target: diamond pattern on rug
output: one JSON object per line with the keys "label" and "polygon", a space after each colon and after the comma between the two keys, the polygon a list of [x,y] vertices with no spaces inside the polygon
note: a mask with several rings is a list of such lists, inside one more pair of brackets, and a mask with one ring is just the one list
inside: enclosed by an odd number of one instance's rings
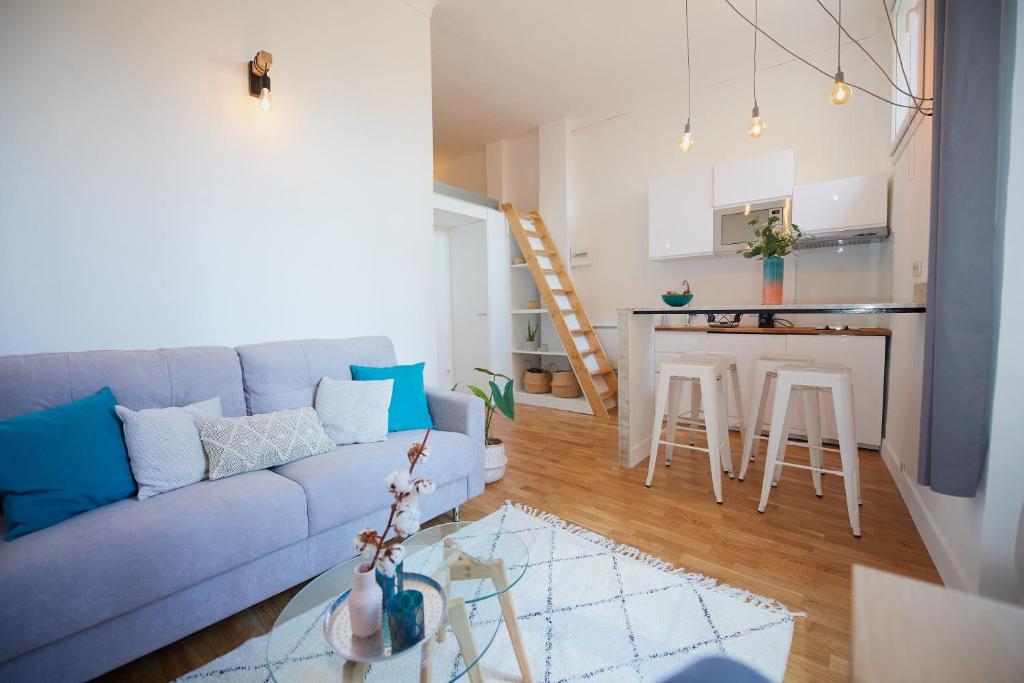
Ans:
{"label": "diamond pattern on rug", "polygon": [[[662,561],[554,517],[509,503],[459,534],[491,534],[495,541],[504,534],[515,534],[529,547],[529,566],[523,578],[511,590],[534,679],[550,683],[576,681],[659,681],[706,655],[723,655],[742,661],[772,680],[782,680],[792,639],[794,615],[770,599],[720,585],[705,577],[676,570]],[[272,663],[277,681],[336,681],[341,660],[325,647],[320,628],[326,604],[308,612],[308,619],[290,622],[303,630],[293,652],[282,661]],[[218,683],[269,682],[264,635],[179,680],[217,679]],[[507,631],[502,627],[481,663],[487,680],[516,681],[520,676]],[[366,681],[418,680],[418,657],[405,657],[385,667],[371,667]],[[434,681],[447,681],[460,661],[455,638],[449,637],[443,646],[435,646]],[[497,600],[484,600],[472,606],[470,618],[474,626],[501,621]]]}

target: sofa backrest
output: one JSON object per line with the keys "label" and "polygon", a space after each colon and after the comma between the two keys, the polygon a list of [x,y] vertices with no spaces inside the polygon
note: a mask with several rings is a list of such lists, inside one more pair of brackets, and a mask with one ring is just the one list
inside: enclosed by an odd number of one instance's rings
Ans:
{"label": "sofa backrest", "polygon": [[292,409],[314,405],[315,388],[323,377],[351,381],[350,365],[387,366],[395,364],[395,355],[392,341],[388,337],[375,336],[342,339],[285,341],[241,346],[236,348],[241,364],[245,399],[249,414],[265,413],[283,409]]}
{"label": "sofa backrest", "polygon": [[228,416],[246,415],[240,364],[235,350],[228,347],[186,347],[171,349],[116,351],[93,351],[0,356],[0,419],[52,407],[89,396],[106,386],[111,388],[119,404],[134,410],[184,405],[217,397],[221,399],[224,414]]}

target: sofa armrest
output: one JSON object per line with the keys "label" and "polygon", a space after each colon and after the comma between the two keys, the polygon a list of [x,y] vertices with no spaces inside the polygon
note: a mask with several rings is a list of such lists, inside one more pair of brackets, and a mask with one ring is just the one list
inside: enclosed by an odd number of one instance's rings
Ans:
{"label": "sofa armrest", "polygon": [[441,430],[466,434],[482,452],[484,439],[484,405],[482,400],[475,396],[469,394],[432,388],[427,388],[428,409],[437,429]]}

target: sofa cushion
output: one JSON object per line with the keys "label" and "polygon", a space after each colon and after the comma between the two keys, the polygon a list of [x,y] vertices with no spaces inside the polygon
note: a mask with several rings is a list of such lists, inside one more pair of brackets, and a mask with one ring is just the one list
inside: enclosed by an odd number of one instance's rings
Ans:
{"label": "sofa cushion", "polygon": [[138,499],[143,500],[164,492],[198,482],[207,477],[207,462],[196,424],[197,420],[206,417],[220,417],[223,413],[219,397],[180,407],[157,408],[134,411],[119,405],[114,408],[123,425],[124,436],[133,475],[138,486]]}
{"label": "sofa cushion", "polygon": [[388,414],[388,431],[393,432],[417,429],[431,429],[435,426],[429,411],[424,382],[424,373],[425,363],[421,362],[416,364],[384,367],[371,367],[354,365],[350,367],[354,381],[394,380]]}
{"label": "sofa cushion", "polygon": [[264,469],[332,450],[336,446],[324,431],[321,421],[312,407],[284,410],[250,416],[200,419],[197,424],[201,441],[209,459],[209,479],[218,479],[250,471]]}
{"label": "sofa cushion", "polygon": [[125,613],[308,537],[305,497],[302,488],[292,481],[267,470],[214,481],[203,481],[144,500],[126,499],[85,513],[12,542],[0,542],[0,620],[5,636],[0,641],[0,661]]}
{"label": "sofa cushion", "polygon": [[[385,507],[393,501],[385,488],[384,479],[393,470],[408,467],[407,452],[412,443],[423,438],[424,432],[419,430],[392,433],[387,441],[341,446],[330,452],[310,457],[278,467],[274,471],[300,484],[306,493],[311,536]],[[414,471],[431,478],[438,487],[469,475],[474,468],[474,450],[468,437],[461,433],[433,431],[429,437],[430,457]]]}
{"label": "sofa cushion", "polygon": [[107,385],[113,391],[119,403],[133,410],[186,405],[216,397],[220,398],[225,415],[245,415],[240,363],[234,349],[223,347],[186,347],[171,349],[128,351],[94,351],[6,356],[0,357],[0,418],[14,416],[67,403],[94,394]]}
{"label": "sofa cushion", "polygon": [[250,415],[278,410],[314,406],[315,387],[323,377],[341,380],[352,380],[349,365],[387,366],[396,363],[392,342],[386,337],[360,337],[341,339],[289,341],[240,346],[236,349],[241,363],[246,404]]}
{"label": "sofa cushion", "polygon": [[394,380],[372,381],[355,381],[333,380],[325,376],[318,385],[315,398],[315,409],[329,437],[338,445],[375,442],[387,440],[389,408]]}
{"label": "sofa cushion", "polygon": [[9,528],[6,538],[10,541],[52,526],[81,513],[133,495],[137,489],[129,467],[120,421],[115,414],[116,399],[110,389],[105,388],[95,395],[60,406],[0,420],[0,498]]}

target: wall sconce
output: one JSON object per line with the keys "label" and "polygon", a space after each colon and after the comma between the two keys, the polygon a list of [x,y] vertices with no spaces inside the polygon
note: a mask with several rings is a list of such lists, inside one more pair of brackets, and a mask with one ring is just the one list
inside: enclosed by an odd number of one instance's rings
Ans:
{"label": "wall sconce", "polygon": [[270,111],[272,107],[270,78],[268,74],[272,64],[272,53],[260,50],[249,63],[249,91],[251,96],[259,98],[261,108],[265,111]]}

